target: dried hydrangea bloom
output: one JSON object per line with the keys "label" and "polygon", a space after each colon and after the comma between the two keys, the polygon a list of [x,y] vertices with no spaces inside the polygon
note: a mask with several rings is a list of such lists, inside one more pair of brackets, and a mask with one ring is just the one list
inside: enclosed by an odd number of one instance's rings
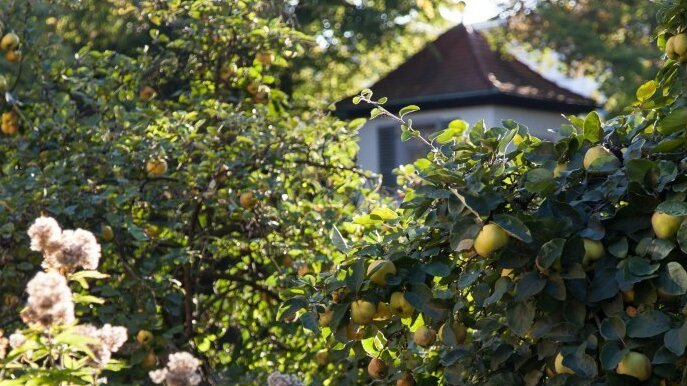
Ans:
{"label": "dried hydrangea bloom", "polygon": [[21,315],[24,322],[28,324],[37,323],[47,327],[57,324],[68,324],[74,321],[74,304],[72,300],[72,293],[65,278],[59,274],[54,272],[38,272],[28,284],[26,290],[29,296],[27,302],[27,306]]}
{"label": "dried hydrangea bloom", "polygon": [[127,331],[125,327],[117,326],[112,326],[109,324],[104,325],[100,330],[94,326],[89,324],[87,325],[80,325],[75,328],[75,333],[81,335],[92,338],[92,342],[88,345],[96,358],[96,365],[101,367],[106,365],[111,359],[113,352],[117,352],[127,340]]}
{"label": "dried hydrangea bloom", "polygon": [[62,263],[70,272],[78,266],[92,270],[97,269],[101,253],[101,248],[95,237],[91,232],[81,229],[75,230],[66,230],[62,232]]}
{"label": "dried hydrangea bloom", "polygon": [[48,217],[39,217],[29,229],[28,233],[31,239],[31,250],[43,252],[44,260],[42,266],[47,269],[56,270],[62,272],[72,272],[79,267],[87,269],[97,269],[101,254],[101,248],[92,232],[81,229],[73,230],[62,230],[55,219]]}
{"label": "dried hydrangea bloom", "polygon": [[168,386],[194,386],[199,384],[202,380],[199,371],[200,361],[187,352],[179,352],[170,355],[166,368],[149,372],[149,376],[154,383],[164,383]]}
{"label": "dried hydrangea bloom", "polygon": [[9,343],[12,348],[12,349],[16,349],[22,346],[27,340],[27,338],[20,332],[18,331],[10,335],[9,339]]}
{"label": "dried hydrangea bloom", "polygon": [[278,371],[275,371],[269,375],[267,381],[269,386],[303,386],[299,379],[292,375],[284,374]]}
{"label": "dried hydrangea bloom", "polygon": [[3,333],[1,329],[0,332],[0,359],[4,359],[7,353],[7,348],[9,343],[8,339],[2,336]]}
{"label": "dried hydrangea bloom", "polygon": [[28,231],[28,234],[31,240],[31,249],[35,251],[44,252],[54,252],[54,250],[61,248],[62,231],[56,220],[50,217],[43,217],[43,216],[36,219]]}

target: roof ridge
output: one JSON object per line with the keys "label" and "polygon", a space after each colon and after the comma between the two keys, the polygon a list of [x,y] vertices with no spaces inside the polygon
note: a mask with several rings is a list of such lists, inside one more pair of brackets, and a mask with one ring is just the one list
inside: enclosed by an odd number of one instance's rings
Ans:
{"label": "roof ridge", "polygon": [[473,39],[478,33],[473,30],[472,27],[466,26],[464,28],[468,38],[468,44],[470,48],[470,52],[474,58],[477,63],[479,69],[479,73],[487,85],[491,86],[492,88],[499,89],[489,76],[489,71],[481,55],[476,52],[477,48]]}

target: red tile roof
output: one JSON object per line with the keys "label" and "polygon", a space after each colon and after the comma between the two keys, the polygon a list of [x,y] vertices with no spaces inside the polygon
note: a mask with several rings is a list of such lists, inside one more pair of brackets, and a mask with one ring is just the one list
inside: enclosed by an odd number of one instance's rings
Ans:
{"label": "red tile roof", "polygon": [[[416,104],[425,109],[484,104],[495,104],[519,106],[548,110],[564,113],[578,113],[594,109],[597,105],[593,100],[566,89],[546,79],[523,63],[515,58],[507,58],[493,49],[480,33],[462,25],[458,25],[446,32],[376,83],[371,88],[377,98],[385,96],[389,100],[387,104],[392,107]],[[353,105],[348,98],[338,104],[338,112],[345,116],[358,115],[369,110],[369,106]]]}

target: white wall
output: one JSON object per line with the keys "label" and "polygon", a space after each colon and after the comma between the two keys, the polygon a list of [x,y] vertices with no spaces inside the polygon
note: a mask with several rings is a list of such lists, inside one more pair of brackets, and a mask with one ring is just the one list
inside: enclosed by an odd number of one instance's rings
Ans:
{"label": "white wall", "polygon": [[[483,118],[488,128],[499,125],[503,119],[510,119],[529,127],[531,133],[541,138],[552,139],[555,135],[548,129],[554,129],[567,121],[559,114],[554,112],[493,105],[478,106],[417,112],[411,115],[414,128],[428,129],[431,133],[443,129],[445,124],[455,119],[462,119],[472,124]],[[380,172],[379,155],[379,129],[383,127],[393,127],[395,136],[394,146],[397,157],[397,165],[413,162],[414,158],[411,154],[424,151],[423,145],[416,140],[403,143],[400,139],[400,128],[395,121],[385,118],[379,118],[369,122],[360,129],[360,148],[358,156],[359,164],[364,168],[376,172]]]}

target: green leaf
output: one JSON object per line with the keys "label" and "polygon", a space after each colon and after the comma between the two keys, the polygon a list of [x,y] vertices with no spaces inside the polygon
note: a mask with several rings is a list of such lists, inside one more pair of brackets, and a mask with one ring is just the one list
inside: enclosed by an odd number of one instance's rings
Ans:
{"label": "green leaf", "polygon": [[511,284],[511,280],[506,277],[500,277],[496,282],[494,286],[494,291],[489,297],[484,300],[483,306],[486,307],[499,301],[503,296],[506,293],[510,290]]}
{"label": "green leaf", "polygon": [[330,234],[330,238],[334,246],[340,251],[346,254],[349,250],[349,248],[344,237],[343,237],[338,228],[334,225]]}
{"label": "green leaf", "polygon": [[553,172],[547,169],[543,168],[535,168],[537,169],[532,169],[527,172],[524,177],[524,186],[527,191],[531,193],[540,193],[544,194],[555,186],[555,181],[554,177]]}
{"label": "green leaf", "polygon": [[586,117],[584,121],[584,138],[592,143],[597,143],[601,141],[602,137],[601,121],[599,115],[595,111],[591,111]]}
{"label": "green leaf", "polygon": [[625,336],[626,332],[626,328],[625,324],[621,318],[615,317],[610,317],[603,320],[600,326],[599,331],[602,337],[607,340],[614,341],[618,341],[622,340]]}
{"label": "green leaf", "polygon": [[687,293],[687,273],[681,264],[677,262],[668,262],[663,270],[660,272],[657,285],[659,290],[669,295],[679,296]]}
{"label": "green leaf", "polygon": [[667,332],[664,337],[664,344],[667,349],[679,356],[683,355],[687,346],[687,322],[684,322],[680,328],[672,329]]}
{"label": "green leaf", "polygon": [[101,298],[95,296],[89,295],[84,295],[77,293],[73,293],[73,301],[79,304],[104,304],[105,300]]}
{"label": "green leaf", "polygon": [[525,336],[533,324],[536,310],[536,305],[532,302],[518,302],[509,307],[506,311],[507,321],[508,325],[518,336],[523,337]]}
{"label": "green leaf", "polygon": [[650,80],[639,87],[636,92],[636,96],[638,101],[643,102],[651,98],[655,93],[657,89],[657,82],[653,80]]}
{"label": "green leaf", "polygon": [[521,221],[516,217],[504,214],[496,214],[494,218],[493,222],[500,226],[502,229],[512,236],[526,243],[529,243],[533,241],[531,233],[527,226]]}
{"label": "green leaf", "polygon": [[317,313],[312,311],[308,311],[300,316],[300,320],[304,328],[311,331],[317,335],[320,336],[319,323],[319,318]]}
{"label": "green leaf", "polygon": [[358,293],[364,281],[365,275],[365,267],[363,258],[358,258],[355,262],[351,267],[349,273],[346,277],[346,283],[347,287],[352,291],[350,292]]}
{"label": "green leaf", "polygon": [[673,201],[665,201],[656,206],[656,211],[671,215],[672,216],[683,216],[687,215],[687,202]]}
{"label": "green leaf", "polygon": [[537,256],[537,260],[540,266],[544,268],[550,268],[554,262],[560,258],[563,252],[566,240],[561,238],[557,238],[549,241],[547,243],[543,244]]}
{"label": "green leaf", "polygon": [[627,324],[627,336],[635,338],[649,338],[660,334],[670,329],[670,318],[665,314],[659,311],[653,310],[637,316],[629,320]]}
{"label": "green leaf", "polygon": [[420,110],[419,106],[414,105],[410,105],[402,108],[399,112],[399,116],[402,118],[406,115]]}
{"label": "green leaf", "polygon": [[600,357],[601,367],[605,370],[614,370],[622,359],[627,353],[630,349],[623,349],[620,344],[620,342],[614,341],[609,341],[604,344],[601,349],[599,357]]}
{"label": "green leaf", "polygon": [[662,134],[669,135],[676,131],[684,128],[687,121],[687,108],[682,107],[673,111],[660,121],[660,125],[658,127],[658,131]]}
{"label": "green leaf", "polygon": [[521,301],[526,300],[542,291],[546,285],[547,281],[546,279],[541,277],[538,272],[528,272],[521,276],[515,287],[515,301]]}
{"label": "green leaf", "polygon": [[398,218],[398,215],[394,210],[387,208],[380,207],[373,210],[370,214],[371,218],[374,219],[380,219],[385,221],[388,220],[392,220]]}

